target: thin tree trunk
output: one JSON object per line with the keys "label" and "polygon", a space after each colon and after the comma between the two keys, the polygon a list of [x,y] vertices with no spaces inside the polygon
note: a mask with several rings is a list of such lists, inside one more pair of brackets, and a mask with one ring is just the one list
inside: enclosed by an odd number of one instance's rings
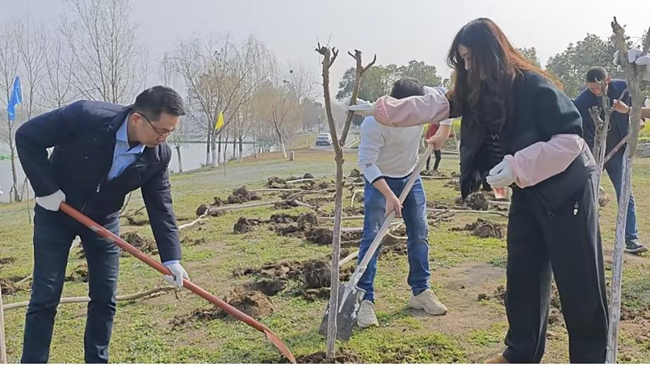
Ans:
{"label": "thin tree trunk", "polygon": [[211,132],[208,132],[207,136],[206,151],[206,156],[205,165],[206,167],[210,165],[211,147],[211,140],[212,135]]}
{"label": "thin tree trunk", "polygon": [[15,161],[16,157],[15,149],[13,140],[12,131],[12,126],[9,122],[9,137],[10,157],[12,172],[12,177],[14,192],[14,202],[20,202],[21,198],[18,192],[17,185],[17,173]]}
{"label": "thin tree trunk", "polygon": [[181,148],[180,144],[176,143],[175,147],[177,151],[177,155],[179,171],[181,173],[183,172],[182,159],[181,152]]}
{"label": "thin tree trunk", "polygon": [[[625,231],[629,201],[631,193],[631,181],[632,165],[637,145],[641,118],[641,107],[643,103],[643,95],[640,88],[641,76],[646,67],[627,63],[627,46],[625,40],[625,32],[614,16],[614,20],[611,24],[614,35],[615,43],[619,52],[619,58],[627,78],[627,83],[632,100],[631,111],[629,118],[630,128],[629,134],[630,138],[624,161],[622,187],[619,202],[612,268],[611,291],[606,363],[616,363],[618,347],[618,338],[621,304],[621,295],[623,256],[625,241]],[[645,41],[642,54],[647,55],[650,48],[650,36]]]}
{"label": "thin tree trunk", "polygon": [[253,137],[253,144],[254,158],[257,159],[258,157],[257,138],[255,137]]}
{"label": "thin tree trunk", "polygon": [[0,364],[7,364],[6,347],[5,335],[4,318],[4,314],[2,298],[2,290],[0,285]]}
{"label": "thin tree trunk", "polygon": [[241,163],[243,160],[243,138],[241,135],[239,138],[239,160],[237,160]]}

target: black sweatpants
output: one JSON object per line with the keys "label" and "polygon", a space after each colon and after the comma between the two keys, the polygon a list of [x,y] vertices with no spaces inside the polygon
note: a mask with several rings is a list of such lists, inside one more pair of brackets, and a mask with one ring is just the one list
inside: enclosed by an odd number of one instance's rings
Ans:
{"label": "black sweatpants", "polygon": [[605,361],[608,324],[607,305],[601,241],[592,182],[587,181],[583,190],[573,198],[553,209],[546,209],[539,199],[525,191],[517,190],[513,194],[509,217],[507,244],[508,248],[506,306],[509,328],[505,342],[507,346],[503,356],[511,363],[539,363],[544,355],[552,274],[555,278],[560,296],[562,310],[569,336],[569,354],[571,363],[601,363]]}

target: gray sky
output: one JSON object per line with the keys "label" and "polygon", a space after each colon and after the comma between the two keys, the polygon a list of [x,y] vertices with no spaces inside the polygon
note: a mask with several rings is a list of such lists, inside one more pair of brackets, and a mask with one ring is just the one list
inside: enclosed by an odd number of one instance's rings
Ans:
{"label": "gray sky", "polygon": [[[158,58],[166,51],[174,49],[179,40],[195,35],[229,33],[240,40],[252,33],[274,51],[279,61],[289,60],[308,64],[316,75],[320,75],[318,55],[314,50],[317,40],[337,47],[342,51],[332,70],[332,90],[336,92],[338,82],[345,69],[353,66],[353,60],[346,53],[357,48],[363,51],[367,63],[376,52],[378,64],[403,64],[413,59],[424,61],[437,67],[441,76],[450,74],[444,60],[454,35],[467,22],[478,17],[490,17],[498,24],[517,47],[536,47],[543,66],[549,57],[563,51],[570,43],[584,38],[588,32],[604,37],[611,34],[610,21],[615,14],[622,24],[627,24],[627,34],[638,38],[650,24],[650,0],[619,0],[616,7],[613,1],[581,0],[503,0],[499,1],[459,0],[448,1],[428,0],[320,0],[131,0],[132,18],[139,26],[137,33],[138,42],[146,46],[152,59]],[[22,0],[5,2],[0,13],[0,21],[29,14],[37,21],[51,21],[65,9],[60,0]]]}

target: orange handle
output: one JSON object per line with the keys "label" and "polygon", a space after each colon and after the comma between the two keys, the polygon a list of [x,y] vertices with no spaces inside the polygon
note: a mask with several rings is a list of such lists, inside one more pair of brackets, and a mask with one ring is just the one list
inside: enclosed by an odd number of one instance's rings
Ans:
{"label": "orange handle", "polygon": [[[272,333],[270,329],[256,320],[186,279],[183,279],[183,286],[197,295],[222,309],[232,316],[265,334],[269,339],[280,351],[285,357],[293,363],[296,363],[295,357],[279,338]],[[64,212],[96,233],[101,236],[110,239],[119,247],[164,275],[172,275],[168,268],[150,257],[121,238],[103,227],[92,220],[63,201],[60,206],[60,210]]]}

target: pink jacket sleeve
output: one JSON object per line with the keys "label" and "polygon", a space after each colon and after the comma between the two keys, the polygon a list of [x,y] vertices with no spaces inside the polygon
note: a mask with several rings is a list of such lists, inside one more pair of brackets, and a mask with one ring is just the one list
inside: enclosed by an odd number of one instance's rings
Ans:
{"label": "pink jacket sleeve", "polygon": [[564,171],[582,151],[585,142],[580,136],[573,134],[560,134],[554,136],[547,142],[539,142],[531,145],[515,153],[514,156],[510,155],[505,156],[504,160],[508,161],[511,165],[515,176],[515,183],[521,188],[533,186],[543,181]]}
{"label": "pink jacket sleeve", "polygon": [[445,96],[440,93],[432,93],[421,96],[414,96],[402,99],[398,99],[388,96],[380,97],[375,103],[375,108],[374,117],[380,124],[391,127],[408,127],[432,123],[439,123],[444,120],[449,118],[449,102]]}

